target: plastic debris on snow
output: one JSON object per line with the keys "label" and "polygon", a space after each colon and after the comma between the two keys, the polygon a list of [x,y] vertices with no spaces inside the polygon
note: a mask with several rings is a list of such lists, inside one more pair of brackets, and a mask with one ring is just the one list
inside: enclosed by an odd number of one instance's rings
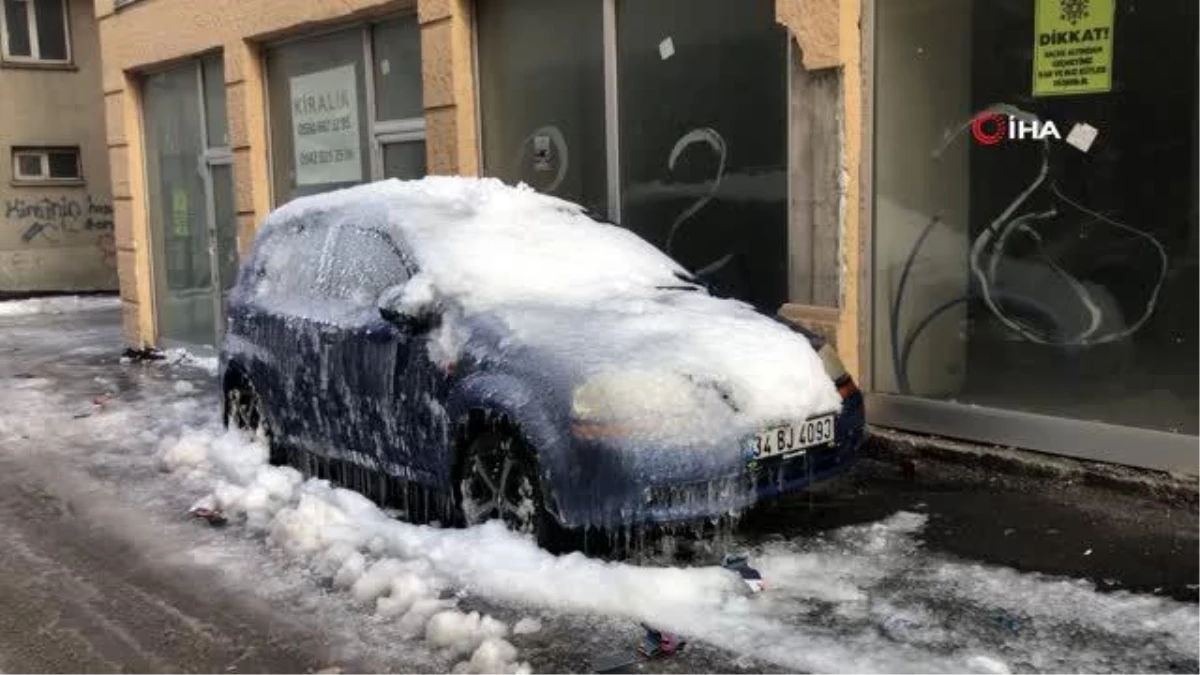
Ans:
{"label": "plastic debris on snow", "polygon": [[[644,633],[637,651],[640,656],[650,659],[674,656],[682,651],[688,642],[674,633],[656,629],[645,623],[640,623]],[[722,567],[736,573],[745,584],[750,594],[760,594],[765,588],[761,573],[749,565],[749,558],[744,554],[728,554],[723,558]]]}
{"label": "plastic debris on snow", "polygon": [[227,524],[228,520],[222,511],[216,507],[216,499],[214,495],[209,495],[199,500],[188,509],[188,513],[197,518],[207,521],[210,525],[217,526],[223,526]]}
{"label": "plastic debris on snow", "polygon": [[750,566],[748,556],[744,554],[728,554],[723,558],[722,567],[736,572],[749,589],[752,594],[757,594],[765,590],[766,586],[761,574],[758,570]]}
{"label": "plastic debris on snow", "polygon": [[646,624],[640,624],[644,631],[643,639],[638,647],[638,654],[647,659],[672,657],[681,652],[687,646],[687,641],[673,633],[657,630]]}
{"label": "plastic debris on snow", "polygon": [[[595,382],[589,390],[595,403],[620,406],[621,414],[656,412],[651,434],[692,433],[702,447],[738,447],[728,443],[779,419],[800,419],[838,409],[842,403],[815,352],[805,339],[741,302],[714,298],[689,281],[689,272],[631,231],[593,220],[577,205],[492,179],[430,177],[417,181],[384,181],[295,200],[277,209],[264,223],[255,254],[290,256],[272,244],[271,231],[295,227],[296,219],[325,211],[362,212],[362,222],[386,229],[411,249],[420,272],[402,288],[382,299],[401,311],[437,303],[444,319],[428,343],[437,363],[452,363],[468,343],[462,331],[463,320],[479,314],[497,318],[509,331],[513,340],[497,348],[535,347]],[[691,424],[672,427],[658,414],[666,406],[684,411]],[[272,287],[294,283],[285,264],[276,264],[280,278],[266,280]],[[289,297],[285,289],[274,288],[271,297]],[[314,307],[289,307],[288,311],[324,311]],[[612,363],[620,363],[620,373],[611,373]],[[369,265],[355,258],[353,267]]]}

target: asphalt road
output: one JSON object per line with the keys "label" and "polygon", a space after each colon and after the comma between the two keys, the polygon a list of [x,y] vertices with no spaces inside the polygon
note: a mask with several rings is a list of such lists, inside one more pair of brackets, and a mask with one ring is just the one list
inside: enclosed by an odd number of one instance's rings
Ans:
{"label": "asphalt road", "polygon": [[124,529],[120,506],[89,498],[86,485],[70,484],[69,471],[51,464],[34,467],[0,459],[0,606],[0,668],[8,672],[308,672],[325,667],[331,662],[320,635],[244,597],[237,597],[203,572],[160,564],[169,554],[162,541],[148,536],[128,536],[137,529]]}

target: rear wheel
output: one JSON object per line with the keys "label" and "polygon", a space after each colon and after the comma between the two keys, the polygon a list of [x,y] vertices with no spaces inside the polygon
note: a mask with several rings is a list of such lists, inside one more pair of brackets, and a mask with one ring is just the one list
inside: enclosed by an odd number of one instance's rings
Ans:
{"label": "rear wheel", "polygon": [[518,533],[531,536],[542,546],[548,548],[554,544],[557,525],[545,508],[540,488],[538,467],[533,452],[514,434],[496,429],[478,434],[467,446],[456,490],[464,522],[468,526],[480,524],[489,520],[502,520],[507,528]]}

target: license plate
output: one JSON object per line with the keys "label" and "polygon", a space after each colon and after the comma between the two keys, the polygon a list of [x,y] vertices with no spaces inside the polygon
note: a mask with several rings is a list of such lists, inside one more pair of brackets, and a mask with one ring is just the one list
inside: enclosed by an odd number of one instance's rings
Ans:
{"label": "license plate", "polygon": [[834,439],[834,414],[809,419],[799,423],[769,428],[757,434],[757,448],[756,459],[779,455],[796,454],[806,448],[832,443]]}

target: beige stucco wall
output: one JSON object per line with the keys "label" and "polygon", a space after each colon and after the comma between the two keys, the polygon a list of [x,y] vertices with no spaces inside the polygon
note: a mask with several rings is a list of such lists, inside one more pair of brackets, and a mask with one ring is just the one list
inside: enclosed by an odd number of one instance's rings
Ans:
{"label": "beige stucco wall", "polygon": [[[98,36],[90,0],[69,0],[72,66],[36,69],[6,63],[0,66],[0,292],[109,290],[117,288],[116,264],[109,173],[105,147]],[[14,146],[79,146],[84,180],[78,184],[29,186],[15,183],[11,152]]]}
{"label": "beige stucco wall", "polygon": [[416,11],[421,27],[428,172],[472,174],[478,172],[469,0],[259,0],[253,3],[242,0],[140,0],[115,10],[113,0],[95,0],[95,14],[100,26],[107,144],[111,169],[126,341],[136,347],[156,344],[152,294],[150,228],[146,207],[138,84],[145,70],[214,50],[223,51],[231,148],[234,154],[234,175],[241,247],[246,247],[271,205],[261,45],[270,40],[301,35],[344,23],[405,11]]}

